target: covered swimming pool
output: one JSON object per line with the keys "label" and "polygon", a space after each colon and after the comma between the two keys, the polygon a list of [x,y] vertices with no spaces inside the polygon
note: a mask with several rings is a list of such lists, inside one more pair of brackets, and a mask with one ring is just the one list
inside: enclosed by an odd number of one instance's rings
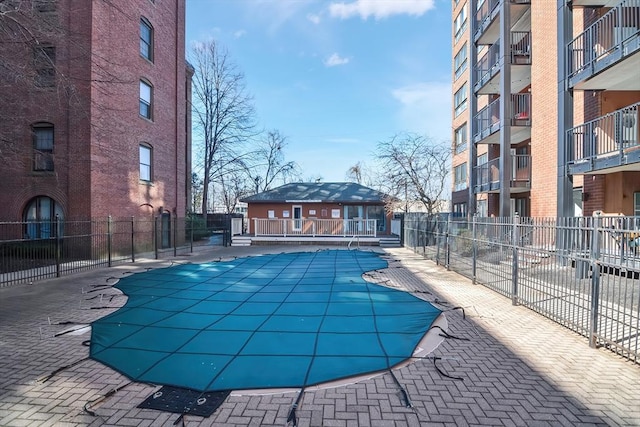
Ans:
{"label": "covered swimming pool", "polygon": [[135,381],[179,387],[200,391],[300,388],[387,370],[409,359],[441,311],[430,303],[405,292],[365,281],[362,273],[387,268],[387,261],[379,254],[368,251],[339,249],[254,256],[227,261],[181,265],[139,273],[121,279],[115,286],[128,296],[126,304],[119,310],[92,323],[90,357],[124,374]]}

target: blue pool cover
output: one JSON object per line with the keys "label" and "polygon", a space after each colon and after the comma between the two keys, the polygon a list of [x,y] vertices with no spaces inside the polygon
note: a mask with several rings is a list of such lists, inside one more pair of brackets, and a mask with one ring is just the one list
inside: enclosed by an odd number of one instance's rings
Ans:
{"label": "blue pool cover", "polygon": [[361,277],[364,272],[386,268],[388,263],[376,253],[357,250],[328,250],[247,257],[225,262],[181,265],[139,273],[121,279],[115,286],[128,296],[128,301],[121,309],[93,323],[89,356],[137,381],[180,387],[201,391],[304,387],[388,369],[410,357],[416,347],[440,312],[436,307],[410,294],[368,282]]}

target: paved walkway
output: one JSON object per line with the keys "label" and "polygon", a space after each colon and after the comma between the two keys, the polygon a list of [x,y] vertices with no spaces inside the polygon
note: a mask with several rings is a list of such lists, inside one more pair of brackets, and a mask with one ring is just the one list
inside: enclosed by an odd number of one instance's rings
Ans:
{"label": "paved walkway", "polygon": [[[386,374],[351,385],[306,392],[297,411],[299,426],[488,426],[607,425],[640,426],[640,366],[624,360],[606,350],[589,348],[586,339],[522,307],[512,306],[510,300],[400,248],[384,250],[391,259],[389,268],[377,275],[389,285],[403,288],[431,301],[438,301],[442,308],[465,306],[466,320],[459,311],[446,312],[450,333],[470,341],[447,339],[432,354],[444,358],[438,362],[439,369],[464,380],[449,379],[439,374],[431,360],[421,360],[395,371],[408,393],[414,408],[407,408],[392,377]],[[56,369],[88,357],[88,347],[83,345],[90,333],[55,335],[63,330],[96,320],[124,304],[126,298],[107,288],[102,295],[94,290],[130,272],[169,265],[170,261],[139,260],[135,263],[77,274],[58,279],[0,289],[0,426],[172,426],[178,418],[176,414],[140,409],[136,406],[159,388],[152,385],[133,383],[91,406],[95,416],[83,410],[85,404],[129,382],[127,378],[92,360],[85,360],[58,373],[46,381],[41,380]],[[210,418],[185,416],[185,426],[284,426],[296,395],[290,393],[261,396],[231,395]],[[279,247],[217,248],[177,258],[176,262],[195,262],[261,253],[318,249],[314,247],[285,246]]]}

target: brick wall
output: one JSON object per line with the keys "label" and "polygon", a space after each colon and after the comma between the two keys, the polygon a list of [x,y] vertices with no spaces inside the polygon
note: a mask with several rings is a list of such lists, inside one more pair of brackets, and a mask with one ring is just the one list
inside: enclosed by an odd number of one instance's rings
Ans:
{"label": "brick wall", "polygon": [[531,216],[555,216],[557,212],[557,166],[558,117],[557,72],[557,25],[555,17],[555,2],[535,1],[531,3],[532,51],[532,68],[531,83],[532,105],[532,136],[531,140],[532,172],[531,201]]}
{"label": "brick wall", "polygon": [[[0,106],[0,133],[15,146],[7,166],[0,169],[3,190],[0,194],[0,220],[20,220],[27,203],[35,196],[50,196],[61,206],[66,218],[148,215],[162,210],[185,215],[190,157],[186,125],[187,78],[184,46],[185,0],[165,0],[156,3],[146,0],[133,0],[112,6],[110,2],[83,2],[59,0],[54,18],[57,26],[39,39],[56,46],[57,86],[40,90],[31,84],[12,85],[9,93],[4,85]],[[30,125],[35,122],[49,122],[55,126],[54,158],[54,172],[32,172],[32,141]],[[145,17],[154,27],[154,61],[150,62],[139,55],[140,16]],[[150,185],[139,180],[139,145],[143,141],[153,146],[153,181]],[[139,82],[142,77],[154,86],[152,122],[139,116]],[[11,57],[30,70],[33,53],[28,43],[14,43]],[[33,20],[27,20],[28,25],[35,25]]]}

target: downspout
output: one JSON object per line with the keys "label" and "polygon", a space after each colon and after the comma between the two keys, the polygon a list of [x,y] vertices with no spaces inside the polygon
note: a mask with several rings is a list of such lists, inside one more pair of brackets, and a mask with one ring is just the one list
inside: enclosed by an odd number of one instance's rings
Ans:
{"label": "downspout", "polygon": [[178,151],[179,147],[178,140],[179,134],[178,130],[179,122],[179,65],[180,62],[178,57],[179,53],[179,43],[180,39],[179,32],[179,18],[180,0],[176,0],[175,15],[175,120],[174,127],[175,131],[174,150],[174,163],[175,183],[174,187],[175,203],[174,202],[175,210],[174,212],[177,217],[178,213],[178,156]]}

